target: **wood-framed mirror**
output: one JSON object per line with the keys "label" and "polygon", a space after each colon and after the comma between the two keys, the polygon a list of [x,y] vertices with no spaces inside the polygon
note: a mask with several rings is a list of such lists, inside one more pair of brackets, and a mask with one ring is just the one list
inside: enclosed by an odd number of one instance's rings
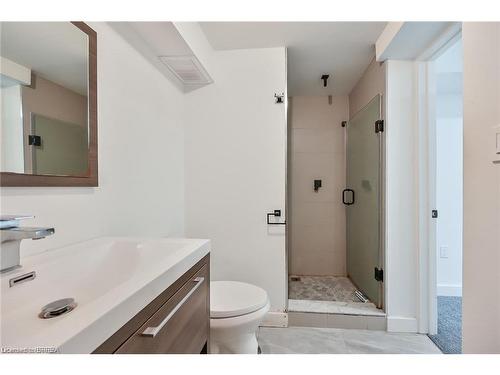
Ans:
{"label": "wood-framed mirror", "polygon": [[1,33],[0,60],[1,117],[0,128],[1,165],[0,186],[82,186],[98,187],[97,106],[97,33],[84,22],[0,22]]}

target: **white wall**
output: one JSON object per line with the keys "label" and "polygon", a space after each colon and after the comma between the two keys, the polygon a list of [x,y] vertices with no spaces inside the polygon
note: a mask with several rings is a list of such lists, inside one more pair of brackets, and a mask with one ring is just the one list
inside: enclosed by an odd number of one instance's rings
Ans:
{"label": "white wall", "polygon": [[182,94],[160,73],[147,62],[104,23],[89,23],[98,34],[98,126],[99,154],[99,188],[1,188],[1,213],[36,214],[36,219],[25,225],[55,226],[57,234],[40,241],[23,241],[22,256],[32,253],[103,235],[152,236],[182,236],[184,232],[184,142],[182,116]]}
{"label": "white wall", "polygon": [[386,273],[386,297],[387,327],[389,331],[401,331],[416,332],[418,327],[417,323],[418,291],[418,234],[419,230],[418,213],[418,132],[415,113],[416,71],[415,62],[389,60],[385,62],[387,75],[386,90],[386,217],[385,225],[386,229]]}
{"label": "white wall", "polygon": [[[462,224],[463,218],[462,209],[463,187],[463,154],[462,146],[463,142],[462,113],[462,94],[441,93],[438,91],[436,98],[436,199],[439,216],[437,222],[437,296],[462,296]],[[438,73],[437,80],[439,85],[440,76]]]}
{"label": "white wall", "polygon": [[[285,307],[286,288],[285,251],[285,226],[266,226],[266,213],[278,209],[285,210],[286,134],[286,104],[274,104],[274,92],[285,92],[286,81],[285,68],[285,48],[276,48],[226,51],[216,52],[205,49],[207,59],[202,59],[216,83],[187,94],[185,106],[186,128],[186,232],[188,236],[211,238],[212,242],[212,254],[211,276],[214,280],[223,279],[238,280],[256,284],[269,292],[273,311],[283,311]],[[191,48],[196,51],[195,43],[188,40]]]}
{"label": "white wall", "polygon": [[463,185],[463,154],[462,145],[463,141],[462,118],[436,118],[436,153],[437,158],[436,173],[437,187],[436,191],[437,207],[439,214],[437,226],[437,295],[444,296],[461,296],[462,292],[462,227],[463,217],[462,213]]}
{"label": "white wall", "polygon": [[463,207],[463,105],[462,86],[463,82],[462,63],[462,46],[459,40],[434,62],[436,75],[436,204],[439,214],[437,222],[437,295],[444,296],[462,296],[462,237]]}
{"label": "white wall", "polygon": [[500,170],[500,164],[493,164],[494,136],[493,127],[500,125],[500,23],[464,23],[462,32],[464,56],[464,205],[463,276],[463,353],[500,353]]}

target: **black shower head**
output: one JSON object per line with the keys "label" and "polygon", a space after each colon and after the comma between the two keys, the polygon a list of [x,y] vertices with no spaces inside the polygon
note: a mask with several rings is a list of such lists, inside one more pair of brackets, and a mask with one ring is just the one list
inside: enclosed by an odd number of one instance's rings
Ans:
{"label": "black shower head", "polygon": [[327,82],[330,76],[331,75],[325,74],[324,73],[321,77],[321,80],[323,80],[323,86],[326,87],[327,87]]}

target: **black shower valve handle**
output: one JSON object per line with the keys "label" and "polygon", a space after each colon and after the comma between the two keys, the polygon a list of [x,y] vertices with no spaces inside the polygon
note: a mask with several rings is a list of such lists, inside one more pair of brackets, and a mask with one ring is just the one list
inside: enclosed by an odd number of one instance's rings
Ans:
{"label": "black shower valve handle", "polygon": [[315,179],[313,184],[314,192],[318,192],[320,187],[322,187],[322,180],[320,179]]}

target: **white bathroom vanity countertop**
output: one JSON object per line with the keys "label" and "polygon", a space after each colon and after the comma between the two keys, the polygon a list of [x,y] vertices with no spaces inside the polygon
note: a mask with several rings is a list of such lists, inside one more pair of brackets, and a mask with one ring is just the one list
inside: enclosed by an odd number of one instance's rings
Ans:
{"label": "white bathroom vanity countertop", "polygon": [[[206,255],[210,252],[210,240],[166,238],[161,239],[105,237],[87,241],[23,258],[21,268],[1,275],[0,315],[0,346],[3,353],[16,351],[31,352],[90,353]],[[38,317],[42,307],[49,303],[64,298],[74,298],[78,305],[73,311],[51,319],[42,319]],[[36,279],[9,288],[9,279],[32,271],[36,272]]]}

